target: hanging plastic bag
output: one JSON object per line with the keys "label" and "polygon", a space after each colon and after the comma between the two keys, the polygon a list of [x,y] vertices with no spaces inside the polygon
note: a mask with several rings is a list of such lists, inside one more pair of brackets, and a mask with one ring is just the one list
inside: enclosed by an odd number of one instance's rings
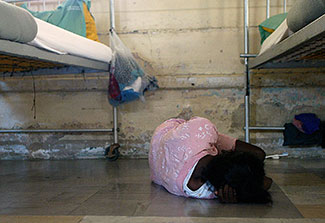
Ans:
{"label": "hanging plastic bag", "polygon": [[[144,92],[148,90],[153,90],[158,88],[157,81],[154,77],[147,75],[140,67],[133,56],[131,52],[123,43],[116,34],[114,30],[112,30],[110,36],[111,43],[110,45],[112,49],[113,53],[110,70],[110,84],[113,77],[115,78],[118,84],[120,91],[119,97],[114,97],[110,92],[110,102],[113,106],[117,106],[120,104],[136,100],[140,98],[143,99]],[[111,84],[109,92],[113,91],[111,90],[112,85]]]}

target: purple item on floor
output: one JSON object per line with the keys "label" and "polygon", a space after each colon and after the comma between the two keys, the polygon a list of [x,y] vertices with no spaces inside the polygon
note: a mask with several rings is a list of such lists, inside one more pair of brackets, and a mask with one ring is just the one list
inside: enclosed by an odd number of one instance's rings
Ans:
{"label": "purple item on floor", "polygon": [[301,121],[302,123],[302,127],[305,133],[307,134],[311,134],[320,129],[320,120],[321,119],[317,118],[316,114],[312,113],[302,113],[304,114],[295,115],[295,119]]}

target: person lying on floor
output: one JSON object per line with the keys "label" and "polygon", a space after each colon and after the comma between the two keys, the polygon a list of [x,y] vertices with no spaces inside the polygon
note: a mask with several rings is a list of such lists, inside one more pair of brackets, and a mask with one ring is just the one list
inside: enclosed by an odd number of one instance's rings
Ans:
{"label": "person lying on floor", "polygon": [[210,120],[200,117],[194,117],[187,121],[182,119],[170,119],[164,122],[156,128],[151,141],[151,145],[149,153],[149,161],[151,180],[155,183],[164,187],[171,193],[176,195],[195,198],[212,199],[218,198],[220,202],[229,203],[235,203],[239,202],[250,203],[272,203],[271,196],[268,191],[272,183],[272,179],[265,176],[264,166],[265,152],[260,148],[225,135],[218,132],[216,127]]}

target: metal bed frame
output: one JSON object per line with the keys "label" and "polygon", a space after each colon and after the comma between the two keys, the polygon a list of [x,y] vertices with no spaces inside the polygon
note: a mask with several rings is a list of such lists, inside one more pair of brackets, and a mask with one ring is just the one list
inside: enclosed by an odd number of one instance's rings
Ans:
{"label": "metal bed frame", "polygon": [[47,75],[56,74],[81,73],[108,72],[109,64],[104,62],[93,60],[72,55],[61,55],[29,45],[17,42],[0,39],[0,44],[1,54],[0,58],[2,61],[0,69],[0,75],[12,77],[13,76]]}
{"label": "metal bed frame", "polygon": [[[0,60],[7,60],[12,62],[6,65],[0,65],[0,75],[5,77],[20,76],[54,75],[65,74],[105,72],[109,72],[109,64],[93,60],[71,55],[60,55],[36,48],[36,47],[20,43],[0,39],[0,47],[1,51]],[[0,129],[0,134],[6,134],[13,133],[17,134],[28,133],[79,133],[108,132],[112,132],[114,139],[113,143],[105,149],[105,157],[109,160],[115,160],[119,157],[119,152],[118,150],[120,146],[118,142],[118,122],[117,107],[113,106],[113,128],[109,129],[19,129],[15,130],[7,129]],[[111,23],[110,21],[111,30],[115,29],[114,8],[114,0],[110,0],[110,15]],[[26,2],[26,0],[7,0],[7,2],[11,3]],[[27,0],[29,2],[33,0]]]}
{"label": "metal bed frame", "polygon": [[[305,27],[290,36],[286,39],[269,49],[260,55],[250,54],[249,51],[249,26],[248,22],[249,16],[249,0],[244,0],[244,43],[245,44],[244,53],[239,56],[245,60],[245,71],[246,77],[245,88],[246,92],[245,97],[245,138],[246,142],[250,142],[250,130],[284,131],[284,127],[270,126],[250,126],[250,95],[251,91],[250,86],[250,69],[267,69],[282,68],[325,67],[325,25],[325,14]],[[270,0],[266,0],[266,13],[268,19],[270,15]],[[283,0],[284,12],[286,12],[286,0]]]}

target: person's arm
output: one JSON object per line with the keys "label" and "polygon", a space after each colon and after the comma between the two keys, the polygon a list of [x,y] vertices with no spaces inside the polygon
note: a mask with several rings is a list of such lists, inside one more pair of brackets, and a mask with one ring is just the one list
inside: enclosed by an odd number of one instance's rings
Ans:
{"label": "person's arm", "polygon": [[235,150],[238,151],[251,153],[252,154],[259,158],[259,159],[263,161],[264,160],[266,155],[264,151],[260,148],[254,145],[238,140],[236,140]]}

